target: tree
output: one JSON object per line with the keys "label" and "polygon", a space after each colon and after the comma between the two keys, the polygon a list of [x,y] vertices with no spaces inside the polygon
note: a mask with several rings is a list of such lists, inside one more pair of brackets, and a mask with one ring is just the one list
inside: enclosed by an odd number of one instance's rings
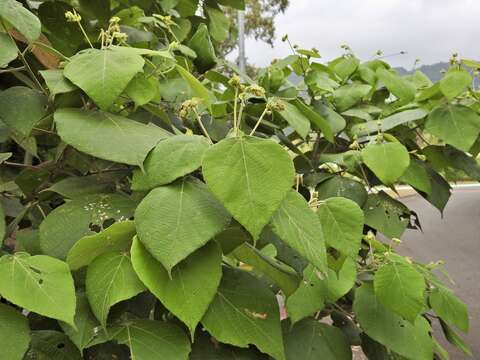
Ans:
{"label": "tree", "polygon": [[[478,94],[470,87],[472,79],[462,65],[480,69],[478,62],[452,59],[451,67],[439,83],[433,84],[420,72],[403,78],[381,60],[362,62],[349,52],[328,63],[319,63],[317,51],[295,48],[295,54],[275,62],[253,79],[225,75],[232,71],[214,52],[229,31],[221,9],[232,1],[204,2],[202,18],[197,14],[198,1],[80,1],[77,8],[62,2],[45,1],[33,10],[14,0],[0,2],[0,76],[1,161],[2,189],[1,198],[0,317],[0,346],[5,359],[194,359],[352,359],[352,346],[359,345],[370,359],[391,358],[430,360],[444,353],[430,323],[439,321],[446,338],[468,354],[469,350],[457,332],[468,332],[469,320],[465,304],[434,274],[440,263],[423,264],[395,253],[405,229],[420,227],[417,215],[384,189],[399,183],[408,184],[442,212],[450,195],[450,186],[441,175],[445,168],[459,168],[478,180],[480,169],[469,153],[479,145]],[[304,80],[297,88],[287,80],[293,71]],[[422,141],[424,133],[438,140],[437,146]],[[47,54],[56,61],[44,61]]]}

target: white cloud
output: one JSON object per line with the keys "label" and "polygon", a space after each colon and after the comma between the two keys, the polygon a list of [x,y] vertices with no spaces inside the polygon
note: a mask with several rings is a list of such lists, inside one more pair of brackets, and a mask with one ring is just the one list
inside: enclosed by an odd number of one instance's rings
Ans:
{"label": "white cloud", "polygon": [[416,58],[420,58],[425,65],[440,61],[447,61],[452,53],[457,52],[464,58],[480,58],[479,48],[480,30],[478,23],[480,16],[480,1],[476,0],[291,0],[291,5],[285,14],[278,16],[276,23],[278,38],[273,49],[267,45],[248,39],[247,44],[247,55],[250,62],[262,66],[267,65],[274,57],[281,58],[291,53],[288,45],[280,41],[281,35],[288,33],[291,41],[305,48],[316,47],[326,60],[341,55],[340,45],[344,43],[349,44],[356,54],[363,59],[369,59],[379,48],[386,54],[408,51],[407,55],[393,57],[388,60],[393,64],[411,67]]}

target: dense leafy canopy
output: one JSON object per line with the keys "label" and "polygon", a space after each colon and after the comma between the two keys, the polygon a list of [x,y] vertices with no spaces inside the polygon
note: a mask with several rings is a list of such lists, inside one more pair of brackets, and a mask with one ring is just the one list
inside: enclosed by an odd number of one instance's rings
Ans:
{"label": "dense leafy canopy", "polygon": [[480,68],[477,62],[455,58],[442,80],[434,84],[420,72],[403,77],[379,57],[363,63],[349,51],[328,63],[320,63],[318,50],[293,47],[293,55],[275,61],[251,79],[219,55],[232,35],[231,15],[246,5],[242,0],[134,0],[27,1],[1,0],[0,5],[0,233],[3,239],[0,257],[0,344],[3,357],[14,359],[270,359],[352,359],[351,345],[359,345],[369,359],[431,360],[446,353],[436,342],[432,324],[438,320],[447,340],[468,354],[470,350],[456,331],[469,331],[467,306],[432,272],[441,264],[424,265],[397,255],[395,249],[406,229],[420,227],[418,216],[388,190],[399,184],[407,184],[442,212],[450,196],[449,176],[454,170],[480,180],[480,168],[475,159],[480,150],[479,94],[472,85],[472,71]]}

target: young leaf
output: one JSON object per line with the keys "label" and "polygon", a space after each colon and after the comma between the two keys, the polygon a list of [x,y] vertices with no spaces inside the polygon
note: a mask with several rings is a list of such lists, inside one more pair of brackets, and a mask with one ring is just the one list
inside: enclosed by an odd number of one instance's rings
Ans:
{"label": "young leaf", "polygon": [[113,334],[113,339],[120,343],[128,346],[130,350],[130,358],[137,360],[150,360],[154,359],[171,360],[187,360],[190,352],[190,344],[186,335],[180,328],[175,325],[162,321],[145,320],[140,319],[136,320],[128,321],[121,325],[109,330]]}
{"label": "young leaf", "polygon": [[304,271],[304,277],[295,293],[288,297],[286,304],[288,313],[294,323],[323,309],[325,303],[333,303],[343,296],[354,286],[356,278],[356,264],[354,260],[347,258],[339,272],[329,269],[327,276],[320,273],[310,264]]}
{"label": "young leaf", "polygon": [[422,317],[418,317],[413,325],[394,313],[388,310],[381,304],[376,299],[373,288],[370,284],[365,284],[356,290],[355,299],[353,307],[357,319],[360,325],[367,335],[376,341],[395,352],[407,358],[422,360],[431,360],[433,357],[433,342],[430,336],[431,327],[427,321]]}
{"label": "young leaf", "polygon": [[136,54],[123,51],[117,51],[114,49],[89,49],[79,53],[70,60],[67,64],[64,71],[64,75],[74,84],[79,87],[103,110],[108,110],[121,93],[123,92],[129,83],[137,73],[142,71],[145,62],[141,56]]}
{"label": "young leaf", "polygon": [[170,183],[176,179],[193,172],[201,166],[203,155],[209,146],[208,140],[202,136],[196,136],[176,135],[162,141],[151,151],[144,163],[144,172],[138,169],[134,171],[132,185],[132,190],[149,190],[156,187]]}
{"label": "young leaf", "polygon": [[145,125],[118,115],[114,115],[106,112],[85,111],[78,109],[70,109],[66,108],[55,111],[54,118],[58,133],[64,142],[85,153],[106,160],[142,167],[145,158],[152,148],[161,140],[167,138],[171,134],[153,124]]}
{"label": "young leaf", "polygon": [[369,94],[372,88],[370,85],[369,85],[355,83],[351,84],[342,86],[334,91],[333,96],[336,106],[338,111],[342,112],[352,107],[358,103]]}
{"label": "young leaf", "polygon": [[85,283],[86,285],[86,292],[92,311],[103,327],[106,328],[108,314],[111,307],[120,302],[131,298],[145,290],[145,288],[137,276],[132,266],[129,256],[124,253],[110,252],[97,257],[88,267]]}
{"label": "young leaf", "polygon": [[102,228],[105,221],[111,219],[121,221],[128,219],[133,215],[135,204],[132,200],[124,196],[117,194],[100,194],[96,195],[86,196],[82,199],[76,199],[68,202],[49,213],[47,217],[40,225],[40,247],[45,254],[62,259],[66,258],[68,253],[74,244],[80,239],[86,236],[94,234],[92,227]]}
{"label": "young leaf", "polygon": [[68,253],[66,261],[72,270],[77,270],[84,266],[88,265],[97,257],[108,252],[120,251],[128,249],[136,232],[134,221],[123,221],[114,223],[106,229],[96,234],[83,237],[74,244]]}
{"label": "young leaf", "polygon": [[310,264],[304,271],[304,278],[300,283],[297,290],[293,294],[288,297],[286,304],[287,312],[293,324],[294,324],[306,317],[311,315],[324,308],[327,289],[327,287],[324,281],[324,276]]}
{"label": "young leaf", "polygon": [[356,257],[361,243],[364,220],[363,212],[359,206],[351,200],[340,197],[334,197],[328,199],[319,206],[317,213],[319,217],[323,232],[327,245],[332,247],[348,256]]}
{"label": "young leaf", "polygon": [[11,360],[22,360],[29,346],[30,340],[30,330],[27,318],[19,311],[5,304],[0,304],[0,344],[2,357]]}
{"label": "young leaf", "polygon": [[186,324],[193,336],[196,327],[207,310],[216,293],[222,275],[221,266],[222,254],[218,245],[212,241],[192,254],[176,266],[173,270],[170,278],[167,271],[145,248],[135,237],[131,250],[131,255],[133,267],[140,279],[145,285],[162,303],[173,314]]}
{"label": "young leaf", "polygon": [[230,220],[230,216],[202,182],[192,179],[183,179],[174,184],[157,188],[151,191],[138,206],[135,213],[135,222],[139,239],[156,260],[160,262],[170,274],[173,267],[192,253],[204,245],[218,233],[224,229]]}
{"label": "young leaf", "polygon": [[46,83],[51,96],[54,96],[58,94],[68,93],[77,89],[77,87],[71,83],[68,79],[65,78],[63,74],[63,70],[55,69],[50,69],[48,70],[43,70],[39,72],[45,80]]}
{"label": "young leaf", "polygon": [[469,328],[469,323],[468,310],[466,304],[461,300],[448,288],[439,286],[432,290],[429,296],[429,302],[432,308],[439,317],[448,325],[455,326],[463,332],[468,332]]}
{"label": "young leaf", "polygon": [[197,54],[197,56],[194,62],[200,73],[204,73],[216,65],[217,59],[215,54],[215,50],[211,41],[207,26],[203,23],[199,25],[199,26],[195,34],[191,38],[187,45]]}
{"label": "young leaf", "polygon": [[62,322],[59,323],[64,332],[77,347],[81,352],[90,345],[90,344],[96,337],[99,324],[91,310],[86,296],[84,292],[77,292],[76,299],[76,311],[74,321],[75,326]]}
{"label": "young leaf", "polygon": [[410,159],[410,164],[407,169],[399,179],[399,181],[406,183],[410,185],[416,189],[427,194],[431,194],[432,188],[431,181],[428,173],[424,167],[422,166],[422,162],[415,158]]}
{"label": "young leaf", "polygon": [[216,296],[204,317],[202,323],[209,333],[219,341],[225,343],[240,347],[247,347],[251,344],[255,345],[259,350],[272,356],[277,360],[285,360],[283,342],[281,333],[279,311],[275,295],[256,278],[244,271],[224,268],[222,280]]}
{"label": "young leaf", "polygon": [[0,19],[4,20],[10,24],[30,42],[32,42],[40,36],[41,30],[41,24],[38,18],[23,6],[20,2],[13,0],[2,0],[0,3]]}
{"label": "young leaf", "polygon": [[366,190],[364,185],[357,181],[341,176],[336,175],[325,181],[320,183],[316,188],[319,195],[319,200],[325,200],[332,197],[343,197],[351,200],[357,203],[361,207],[363,207],[367,199],[368,194]]}
{"label": "young leaf", "polygon": [[279,100],[284,107],[285,110],[279,111],[280,116],[304,139],[310,131],[310,122],[308,118],[294,105],[290,103],[285,101]]}
{"label": "young leaf", "polygon": [[339,328],[319,322],[313,319],[306,319],[301,322],[294,325],[292,329],[285,335],[285,344],[286,360],[293,360],[299,359],[306,360],[315,360],[319,359],[326,360],[352,360],[352,351],[349,343],[343,332]]}
{"label": "young leaf", "polygon": [[158,80],[153,76],[148,77],[143,73],[139,73],[132,79],[125,90],[125,92],[134,102],[136,106],[141,106],[146,104],[158,96],[159,92],[158,85]]}
{"label": "young leaf", "polygon": [[291,190],[287,195],[279,208],[272,218],[272,227],[273,231],[278,237],[310,262],[321,271],[326,272],[326,252],[321,223],[317,215],[312,211],[303,197],[298,192]]}
{"label": "young leaf", "polygon": [[470,356],[471,358],[472,354],[470,347],[454,330],[450,328],[448,324],[441,320],[440,321],[441,327],[445,336],[445,337],[448,341],[450,343],[459,349],[465,354]]}
{"label": "young leaf", "polygon": [[264,254],[249,244],[245,243],[235,249],[232,254],[240,261],[243,263],[253,267],[256,272],[264,275],[280,287],[286,296],[288,296],[296,290],[299,284],[299,279],[294,271],[280,262]]}
{"label": "young leaf", "polygon": [[210,33],[213,39],[219,43],[223,43],[227,38],[229,34],[230,22],[229,17],[226,16],[223,11],[209,6],[205,6],[205,10],[209,20],[209,27]]}
{"label": "young leaf", "polygon": [[365,224],[381,232],[391,238],[395,237],[399,239],[409,224],[409,217],[410,211],[404,204],[392,198],[387,194],[382,191],[377,194],[370,194],[364,207]]}
{"label": "young leaf", "polygon": [[75,303],[76,303],[73,279],[67,264],[62,261],[43,255],[30,256],[25,253],[17,253],[14,255],[6,255],[0,258],[0,273],[4,274],[0,278],[0,295],[9,301],[21,307],[44,316],[63,321],[73,325],[75,310]]}
{"label": "young leaf", "polygon": [[176,64],[176,70],[188,84],[192,90],[193,95],[203,100],[206,105],[210,105],[211,103],[215,102],[215,98],[213,94],[196,78],[188,71],[181,66]]}
{"label": "young leaf", "polygon": [[224,139],[212,147],[205,153],[203,161],[203,173],[206,183],[213,193],[224,205],[237,221],[241,223],[252,235],[257,240],[263,228],[270,220],[273,214],[278,208],[292,185],[294,174],[293,162],[286,151],[282,147],[271,140],[261,139],[245,136],[244,137]]}
{"label": "young leaf", "polygon": [[436,136],[447,143],[463,151],[468,151],[474,143],[480,132],[480,116],[474,110],[462,105],[457,105],[446,104],[437,107],[431,112],[425,125],[425,131]]}
{"label": "young leaf", "polygon": [[468,86],[472,85],[472,78],[466,69],[460,68],[462,69],[450,69],[444,77],[439,82],[442,93],[446,96],[448,100],[452,100],[459,95],[465,92]]}
{"label": "young leaf", "polygon": [[403,174],[410,164],[410,159],[408,151],[402,144],[395,142],[390,143],[380,143],[366,146],[362,151],[362,157],[364,162],[384,184],[391,185]]}
{"label": "young leaf", "polygon": [[382,68],[378,68],[376,71],[376,75],[389,91],[403,103],[407,103],[414,100],[416,93],[416,89],[414,85],[404,78],[403,78],[393,71]]}
{"label": "young leaf", "polygon": [[396,313],[414,324],[419,314],[423,310],[424,302],[425,282],[424,278],[413,266],[406,262],[401,263],[393,261],[383,265],[375,272],[374,283],[375,295],[379,302],[388,309]]}

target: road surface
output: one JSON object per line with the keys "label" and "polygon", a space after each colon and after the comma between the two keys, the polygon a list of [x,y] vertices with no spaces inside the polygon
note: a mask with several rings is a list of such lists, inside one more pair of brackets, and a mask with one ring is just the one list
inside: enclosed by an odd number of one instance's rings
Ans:
{"label": "road surface", "polygon": [[[402,253],[422,262],[427,262],[441,260],[445,261],[445,267],[456,284],[451,286],[456,292],[468,305],[470,314],[470,331],[466,338],[471,347],[473,359],[480,360],[480,186],[468,186],[456,188],[444,212],[443,219],[438,211],[421,197],[416,195],[401,199],[405,204],[419,215],[424,233],[408,229],[403,238],[403,243],[398,250]],[[450,352],[452,360],[472,359],[447,344],[446,346]]]}

